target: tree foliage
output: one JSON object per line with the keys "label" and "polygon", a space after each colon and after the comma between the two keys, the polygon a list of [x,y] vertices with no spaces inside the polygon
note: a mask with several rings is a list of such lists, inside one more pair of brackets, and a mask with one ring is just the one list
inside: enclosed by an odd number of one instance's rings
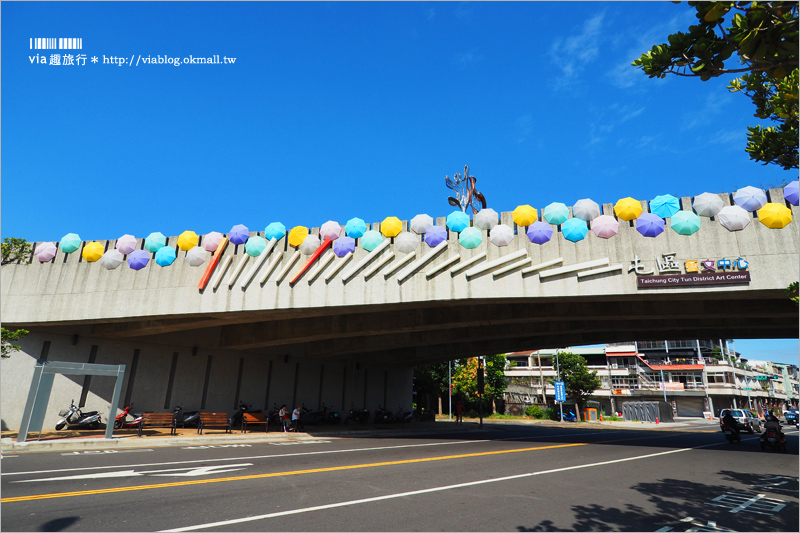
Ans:
{"label": "tree foliage", "polygon": [[800,284],[796,281],[790,284],[785,290],[786,293],[789,297],[791,301],[795,303],[796,306],[800,305],[800,299],[798,294],[799,290],[798,285]]}
{"label": "tree foliage", "polygon": [[[491,355],[485,357],[484,374],[485,378],[484,397],[491,399],[502,398],[507,382],[504,372],[506,368],[507,362],[505,355]],[[478,368],[478,358],[470,358],[465,360],[460,360],[456,366],[452,380],[454,395],[460,394],[467,398],[475,398],[478,394],[478,382],[477,378]]]}
{"label": "tree foliage", "polygon": [[[655,46],[632,63],[650,77],[665,78],[667,74],[699,78],[703,81],[726,74],[742,73],[741,77],[732,80],[727,87],[732,92],[741,92],[751,98],[756,108],[755,116],[775,122],[775,126],[763,127],[759,125],[748,128],[748,141],[745,149],[751,159],[767,164],[777,164],[785,169],[798,168],[798,2],[688,2],[697,12],[698,23],[689,27],[688,33],[680,32],[669,35],[668,42]],[[736,53],[739,65],[730,66],[730,59]]]}
{"label": "tree foliage", "polygon": [[600,388],[601,384],[601,380],[597,377],[597,371],[589,371],[586,360],[580,355],[570,352],[559,351],[558,354],[558,366],[560,375],[565,385],[565,393],[567,397],[575,401],[576,406],[580,408],[584,406],[587,398],[593,394],[596,389]]}
{"label": "tree foliage", "polygon": [[26,242],[26,239],[14,238],[4,238],[2,245],[2,265],[14,263],[28,263],[30,255],[33,249],[33,245]]}
{"label": "tree foliage", "polygon": [[5,328],[0,328],[1,335],[0,350],[2,358],[8,358],[12,353],[21,349],[22,348],[12,343],[19,340],[29,333],[29,331],[22,329],[12,331]]}

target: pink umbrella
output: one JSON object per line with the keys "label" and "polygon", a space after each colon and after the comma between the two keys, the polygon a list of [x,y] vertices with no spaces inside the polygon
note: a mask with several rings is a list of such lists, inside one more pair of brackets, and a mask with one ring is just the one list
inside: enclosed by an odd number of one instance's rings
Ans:
{"label": "pink umbrella", "polygon": [[322,240],[328,239],[332,241],[338,239],[341,233],[342,228],[337,222],[330,220],[322,225],[320,228],[319,235]]}
{"label": "pink umbrella", "polygon": [[619,222],[613,217],[609,215],[601,215],[592,220],[591,224],[591,228],[597,237],[605,238],[609,238],[617,234],[619,230]]}
{"label": "pink umbrella", "polygon": [[54,243],[50,242],[42,242],[37,245],[34,251],[34,257],[41,263],[47,262],[51,260],[56,256],[57,248]]}
{"label": "pink umbrella", "polygon": [[221,233],[215,231],[209,233],[203,237],[202,245],[205,250],[209,252],[214,252],[217,248],[224,237]]}
{"label": "pink umbrella", "polygon": [[134,236],[129,234],[126,234],[119,238],[118,238],[115,244],[115,248],[121,253],[125,255],[132,253],[137,247],[137,240]]}

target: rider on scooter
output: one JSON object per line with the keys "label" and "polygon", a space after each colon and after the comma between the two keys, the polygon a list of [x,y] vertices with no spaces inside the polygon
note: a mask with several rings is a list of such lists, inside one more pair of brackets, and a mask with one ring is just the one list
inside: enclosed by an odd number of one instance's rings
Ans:
{"label": "rider on scooter", "polygon": [[764,426],[764,431],[760,437],[761,441],[766,441],[768,435],[770,431],[774,431],[778,436],[779,440],[783,440],[784,436],[781,426],[780,422],[777,417],[772,414],[772,410],[767,412],[766,419]]}
{"label": "rider on scooter", "polygon": [[733,416],[730,410],[728,410],[723,417],[722,421],[726,429],[730,429],[735,435],[739,436],[740,433],[738,428],[736,419]]}

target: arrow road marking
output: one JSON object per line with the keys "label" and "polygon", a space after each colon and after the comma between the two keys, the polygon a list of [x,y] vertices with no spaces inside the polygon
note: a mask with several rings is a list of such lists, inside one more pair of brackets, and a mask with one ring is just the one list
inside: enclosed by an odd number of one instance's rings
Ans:
{"label": "arrow road marking", "polygon": [[[247,466],[252,466],[252,463],[245,463],[241,464],[207,466],[146,471],[138,472],[132,469],[113,472],[97,473],[59,477],[45,478],[15,481],[12,483],[22,483],[46,481],[55,481],[70,480],[133,477],[149,475],[158,476],[195,476],[208,475],[239,470]],[[181,473],[174,472],[186,471]]]}

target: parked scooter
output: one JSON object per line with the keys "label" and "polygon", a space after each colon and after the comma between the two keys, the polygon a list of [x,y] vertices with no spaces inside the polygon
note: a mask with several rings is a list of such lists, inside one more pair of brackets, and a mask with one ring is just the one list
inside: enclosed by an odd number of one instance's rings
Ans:
{"label": "parked scooter", "polygon": [[788,450],[787,444],[784,436],[774,429],[772,428],[768,428],[764,437],[760,441],[761,449],[765,451],[768,446],[772,452],[778,450],[786,453]]}
{"label": "parked scooter", "polygon": [[724,434],[729,443],[741,442],[741,437],[739,431],[735,428],[730,427],[732,426],[724,425],[723,430]]}
{"label": "parked scooter", "polygon": [[386,409],[379,405],[379,406],[375,413],[374,423],[386,423],[394,421],[394,414],[390,410]]}
{"label": "parked scooter", "polygon": [[177,425],[184,428],[195,427],[199,426],[200,416],[200,411],[182,411],[182,405],[177,405],[173,411],[173,417],[176,421]]}
{"label": "parked scooter", "polygon": [[[141,422],[143,417],[143,413],[129,413],[134,404],[132,402],[129,406],[125,407],[124,411],[117,416],[114,423],[114,428],[117,429],[138,427]],[[129,414],[133,419],[127,419]]]}
{"label": "parked scooter", "polygon": [[239,407],[237,411],[232,415],[231,420],[231,428],[236,429],[241,429],[243,420],[243,413],[252,413],[261,412],[261,410],[256,410],[252,409],[252,405],[245,404],[244,402],[240,401]]}
{"label": "parked scooter", "polygon": [[348,416],[345,420],[345,423],[354,423],[365,424],[369,423],[369,418],[370,412],[366,409],[355,409],[351,403],[351,408],[349,412]]}
{"label": "parked scooter", "polygon": [[568,409],[567,413],[562,414],[562,421],[577,421],[577,417],[573,411],[569,410]]}
{"label": "parked scooter", "polygon": [[[339,424],[341,420],[340,414],[332,408],[327,412],[326,417],[326,421],[331,424]],[[323,407],[325,407],[324,405],[323,403]]]}
{"label": "parked scooter", "polygon": [[302,405],[301,409],[303,425],[318,425],[324,423],[326,420],[326,416],[327,408],[322,404],[321,410],[311,411]]}
{"label": "parked scooter", "polygon": [[406,411],[400,406],[397,412],[394,417],[394,422],[405,422],[407,423],[412,421],[414,413],[413,411]]}
{"label": "parked scooter", "polygon": [[92,411],[84,413],[74,404],[74,400],[72,400],[69,409],[60,411],[59,416],[63,417],[56,424],[55,429],[60,430],[65,428],[72,429],[90,429],[92,430],[100,428],[101,420],[100,414],[96,411]]}

